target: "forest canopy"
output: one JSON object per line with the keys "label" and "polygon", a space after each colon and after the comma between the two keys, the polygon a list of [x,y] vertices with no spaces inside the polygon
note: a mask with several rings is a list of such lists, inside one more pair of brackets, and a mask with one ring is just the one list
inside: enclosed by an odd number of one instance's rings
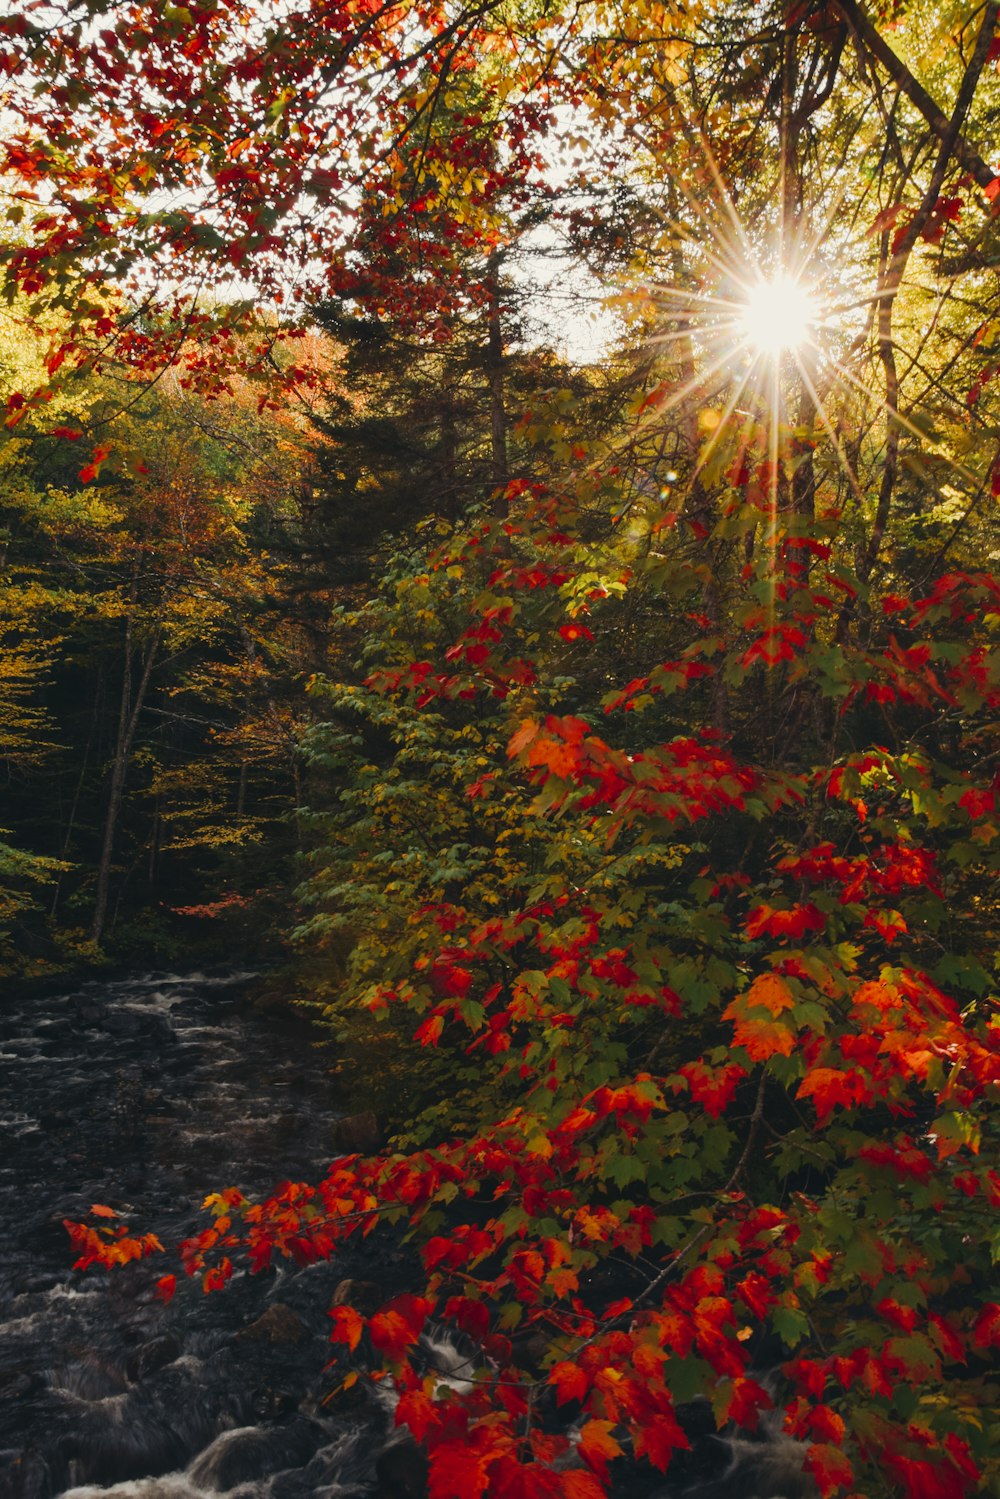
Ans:
{"label": "forest canopy", "polygon": [[[995,994],[1000,441],[1000,178],[990,160],[1000,112],[998,4],[805,0],[800,3],[296,0],[267,4],[34,0],[0,19],[4,437],[0,529],[0,753],[9,800],[0,820],[0,963],[19,979],[146,952],[261,945],[324,1016],[341,1073],[387,1114],[389,1144],[254,1202],[229,1183],[206,1183],[212,1225],[180,1248],[183,1269],[209,1292],[285,1256],[306,1264],[376,1230],[408,1236],[421,1283],[378,1310],[330,1309],[341,1391],[364,1349],[399,1391],[398,1420],[428,1452],[430,1499],[590,1499],[683,1468],[700,1410],[728,1435],[777,1421],[819,1494],[944,1499],[998,1490],[998,1022]],[[99,1219],[71,1227],[79,1265],[121,1266],[160,1248],[135,1226]],[[469,1381],[441,1384],[411,1356],[429,1319],[461,1328],[474,1350]]]}

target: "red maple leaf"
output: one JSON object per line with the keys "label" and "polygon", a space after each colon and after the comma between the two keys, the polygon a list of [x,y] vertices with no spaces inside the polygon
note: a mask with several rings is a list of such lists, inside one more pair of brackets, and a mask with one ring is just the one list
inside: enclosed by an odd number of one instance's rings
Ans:
{"label": "red maple leaf", "polygon": [[373,1345],[396,1362],[403,1357],[407,1349],[416,1343],[431,1308],[431,1302],[409,1294],[396,1298],[370,1319],[368,1326]]}
{"label": "red maple leaf", "polygon": [[800,938],[810,931],[822,931],[827,919],[811,901],[785,909],[774,909],[765,904],[755,907],[747,916],[745,927],[747,936],[754,939],[764,935],[777,937],[788,936]]}
{"label": "red maple leaf", "polygon": [[675,1451],[689,1448],[690,1444],[686,1434],[671,1413],[658,1413],[647,1420],[633,1430],[635,1454],[639,1456],[645,1456],[659,1470],[665,1472]]}
{"label": "red maple leaf", "polygon": [[975,1346],[983,1349],[1000,1346],[1000,1306],[993,1304],[986,1304],[981,1309],[972,1328],[972,1341]]}
{"label": "red maple leaf", "polygon": [[350,1351],[357,1347],[364,1330],[364,1320],[357,1311],[348,1306],[336,1306],[328,1313],[334,1324],[330,1334],[330,1342],[346,1342]]}
{"label": "red maple leaf", "polygon": [[775,1295],[771,1282],[757,1271],[751,1271],[735,1286],[735,1290],[748,1309],[761,1319],[766,1316],[769,1308],[775,1299]]}
{"label": "red maple leaf", "polygon": [[772,1398],[764,1388],[752,1378],[737,1376],[727,1385],[720,1386],[715,1404],[717,1421],[720,1426],[729,1420],[746,1429],[754,1430],[758,1426],[760,1410],[773,1407]]}
{"label": "red maple leaf", "polygon": [[418,1442],[423,1442],[429,1430],[439,1422],[439,1416],[433,1401],[421,1388],[405,1392],[400,1398],[395,1415],[396,1425],[406,1425]]}
{"label": "red maple leaf", "polygon": [[561,1405],[571,1400],[583,1400],[590,1387],[590,1378],[580,1365],[564,1361],[554,1365],[549,1374],[549,1383],[556,1387],[557,1403]]}
{"label": "red maple leaf", "polygon": [[476,1499],[485,1490],[487,1481],[486,1460],[483,1454],[475,1451],[465,1442],[448,1442],[434,1447],[430,1454],[430,1465],[428,1485],[429,1499]]}
{"label": "red maple leaf", "polygon": [[812,1069],[802,1081],[797,1093],[798,1098],[813,1097],[818,1123],[824,1124],[836,1106],[847,1109],[872,1100],[873,1091],[870,1081],[861,1073],[854,1069],[847,1071],[825,1067],[818,1067]]}
{"label": "red maple leaf", "polygon": [[803,1465],[812,1476],[824,1499],[839,1489],[848,1487],[852,1484],[854,1475],[851,1463],[837,1447],[826,1443],[810,1445],[805,1457]]}
{"label": "red maple leaf", "polygon": [[700,1104],[712,1117],[719,1117],[731,1102],[740,1081],[746,1077],[746,1070],[733,1062],[712,1069],[699,1061],[683,1064],[678,1072],[688,1080],[692,1100]]}

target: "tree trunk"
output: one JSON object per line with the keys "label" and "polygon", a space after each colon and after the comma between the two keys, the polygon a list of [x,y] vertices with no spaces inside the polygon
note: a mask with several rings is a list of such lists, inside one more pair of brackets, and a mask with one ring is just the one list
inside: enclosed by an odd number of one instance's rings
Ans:
{"label": "tree trunk", "polygon": [[491,434],[491,464],[490,473],[494,514],[503,519],[508,515],[508,503],[505,492],[509,481],[507,442],[507,425],[504,384],[504,349],[499,284],[499,254],[494,254],[490,259],[487,275],[489,301],[487,331],[486,366],[488,380]]}
{"label": "tree trunk", "polygon": [[115,750],[112,763],[100,858],[98,868],[91,936],[95,943],[100,943],[104,934],[107,915],[110,880],[118,822],[121,809],[130,754],[138,721],[146,696],[159,645],[158,627],[151,640],[133,701],[131,683],[133,655],[132,635],[133,621],[131,615],[127,620],[123,680]]}

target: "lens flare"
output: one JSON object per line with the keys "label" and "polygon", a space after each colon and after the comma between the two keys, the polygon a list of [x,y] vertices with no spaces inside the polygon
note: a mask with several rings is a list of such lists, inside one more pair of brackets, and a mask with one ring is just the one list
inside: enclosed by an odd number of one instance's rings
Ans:
{"label": "lens flare", "polygon": [[757,281],[748,291],[737,320],[738,333],[752,351],[776,360],[786,351],[793,351],[809,341],[819,314],[816,302],[804,285],[786,272],[779,272],[770,279]]}

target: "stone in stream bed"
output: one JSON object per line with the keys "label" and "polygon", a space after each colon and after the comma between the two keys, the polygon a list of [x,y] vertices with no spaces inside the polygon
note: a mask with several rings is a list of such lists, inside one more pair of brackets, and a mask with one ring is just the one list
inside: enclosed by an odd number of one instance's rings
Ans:
{"label": "stone in stream bed", "polygon": [[387,1299],[381,1287],[372,1281],[348,1277],[340,1281],[332,1293],[331,1305],[347,1305],[366,1317],[370,1317],[375,1314]]}
{"label": "stone in stream bed", "polygon": [[340,1118],[334,1122],[331,1133],[331,1138],[334,1148],[349,1154],[373,1154],[379,1150],[383,1143],[383,1133],[374,1112],[369,1110]]}
{"label": "stone in stream bed", "polygon": [[192,1485],[220,1491],[230,1490],[243,1483],[253,1482],[276,1472],[303,1465],[312,1457],[323,1438],[324,1433],[305,1418],[298,1418],[284,1426],[246,1427],[223,1433],[197,1459],[187,1472]]}
{"label": "stone in stream bed", "polygon": [[296,1344],[311,1339],[312,1334],[293,1309],[284,1303],[276,1302],[252,1323],[239,1331],[232,1337],[232,1342],[237,1345],[255,1342],[274,1344]]}
{"label": "stone in stream bed", "polygon": [[385,1448],[377,1457],[375,1467],[378,1484],[379,1499],[425,1499],[428,1489],[428,1460],[426,1450],[410,1436]]}
{"label": "stone in stream bed", "polygon": [[49,1469],[43,1458],[36,1452],[24,1449],[12,1450],[0,1451],[0,1499],[46,1499],[51,1490]]}
{"label": "stone in stream bed", "polygon": [[126,1372],[128,1379],[134,1383],[148,1375],[174,1362],[180,1355],[181,1350],[177,1339],[171,1334],[167,1333],[144,1342],[130,1354],[126,1363]]}

